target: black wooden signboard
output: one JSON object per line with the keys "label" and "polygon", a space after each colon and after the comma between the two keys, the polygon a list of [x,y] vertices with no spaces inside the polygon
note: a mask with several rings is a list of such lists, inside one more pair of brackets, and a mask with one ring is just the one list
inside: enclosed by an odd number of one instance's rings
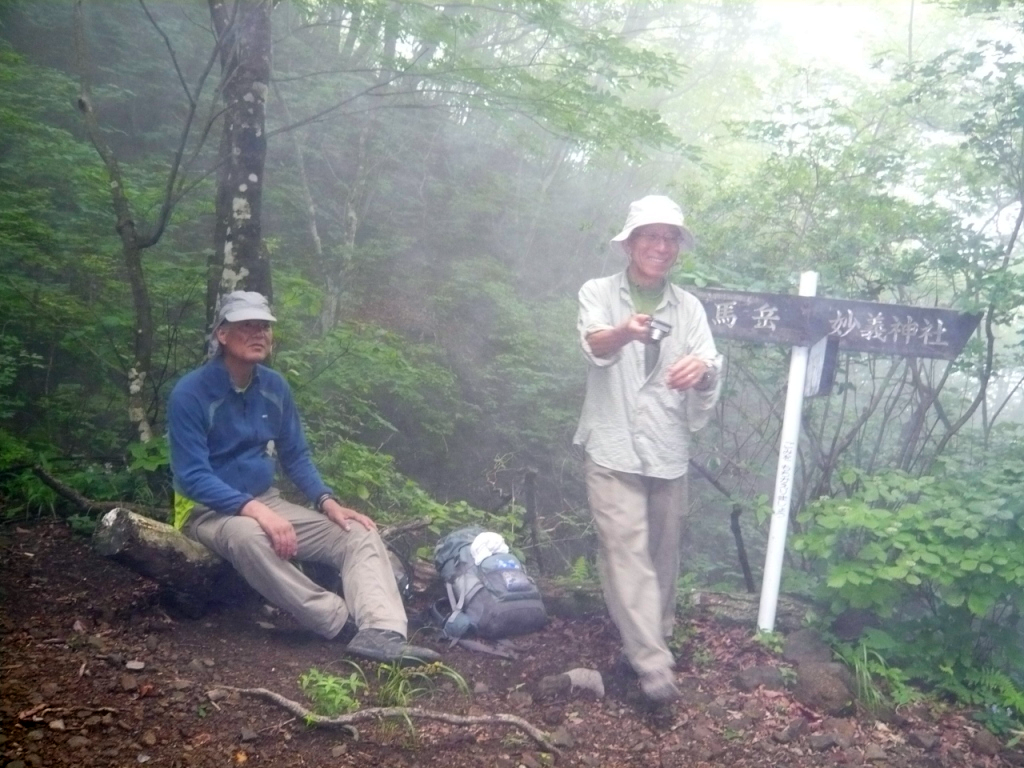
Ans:
{"label": "black wooden signboard", "polygon": [[839,349],[900,356],[955,359],[979,324],[981,314],[960,313],[950,310],[860,301],[749,292],[736,292],[687,287],[704,305],[713,334],[717,338],[799,346],[811,346],[824,337],[838,340]]}

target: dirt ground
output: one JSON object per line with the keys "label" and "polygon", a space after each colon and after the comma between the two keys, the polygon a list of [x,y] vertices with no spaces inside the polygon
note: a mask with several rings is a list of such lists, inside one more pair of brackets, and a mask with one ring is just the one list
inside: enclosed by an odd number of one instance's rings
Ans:
{"label": "dirt ground", "polygon": [[[445,663],[465,678],[468,694],[441,677],[413,704],[426,710],[465,716],[516,715],[536,727],[558,751],[548,751],[519,727],[501,723],[459,724],[416,718],[359,723],[357,739],[345,730],[315,727],[266,698],[240,694],[209,694],[219,686],[268,689],[308,708],[298,680],[310,668],[343,677],[353,673],[340,645],[296,630],[287,618],[247,604],[224,607],[197,620],[170,617],[160,605],[153,585],[94,554],[87,542],[59,523],[0,528],[0,634],[3,652],[0,661],[0,753],[6,766],[292,766],[393,766],[429,768],[545,766],[791,766],[995,766],[1024,764],[1020,750],[986,756],[976,751],[977,724],[955,709],[923,708],[902,714],[898,723],[878,723],[862,716],[845,720],[846,742],[825,747],[812,736],[838,724],[800,706],[784,691],[740,692],[733,680],[742,668],[779,661],[740,628],[723,626],[702,615],[681,618],[678,679],[685,698],[665,713],[651,713],[642,706],[635,681],[618,665],[618,636],[606,617],[554,618],[545,630],[516,640],[516,661],[445,646],[426,629],[416,639],[444,652]],[[540,680],[581,667],[599,671],[606,691],[603,697],[579,688],[541,696]],[[361,693],[365,707],[376,706],[376,666],[361,665],[370,686]],[[794,739],[781,736],[793,722],[803,722]],[[923,730],[935,736],[930,743],[910,736]],[[410,615],[424,608],[413,603]]]}

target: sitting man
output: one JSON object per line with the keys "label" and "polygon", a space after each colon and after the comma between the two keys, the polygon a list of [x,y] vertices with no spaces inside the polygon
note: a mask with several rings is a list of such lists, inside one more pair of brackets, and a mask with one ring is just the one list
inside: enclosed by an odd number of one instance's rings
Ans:
{"label": "sitting man", "polygon": [[[226,559],[268,601],[291,614],[301,625],[326,638],[337,638],[351,617],[358,630],[345,649],[350,655],[381,662],[412,660],[430,662],[439,659],[437,652],[406,643],[407,619],[385,546],[372,519],[339,503],[313,465],[290,389],[281,375],[262,364],[271,353],[274,317],[263,294],[236,290],[223,298],[213,333],[218,351],[209,362],[181,378],[170,395],[168,418],[172,468],[176,495],[175,526]],[[343,596],[319,587],[290,562],[292,558],[326,564],[340,572]],[[318,512],[286,501],[272,484],[277,460],[293,483],[314,503]]]}

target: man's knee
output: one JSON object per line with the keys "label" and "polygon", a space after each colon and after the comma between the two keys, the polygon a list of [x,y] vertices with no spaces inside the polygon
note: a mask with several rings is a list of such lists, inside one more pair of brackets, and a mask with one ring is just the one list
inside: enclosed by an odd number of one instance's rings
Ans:
{"label": "man's knee", "polygon": [[227,552],[227,558],[233,562],[240,558],[264,557],[267,553],[272,553],[271,541],[258,523],[250,518],[238,518],[223,529],[218,536],[223,550]]}

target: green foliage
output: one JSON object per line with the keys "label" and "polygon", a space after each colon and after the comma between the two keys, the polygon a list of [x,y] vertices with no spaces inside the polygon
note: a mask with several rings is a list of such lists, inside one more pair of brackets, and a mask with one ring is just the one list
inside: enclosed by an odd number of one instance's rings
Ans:
{"label": "green foliage", "polygon": [[170,463],[170,447],[166,434],[152,438],[146,443],[136,442],[129,445],[128,450],[130,458],[129,469],[135,471],[156,471],[169,469]]}
{"label": "green foliage", "polygon": [[340,439],[328,450],[318,453],[317,464],[325,480],[340,498],[362,509],[382,523],[392,523],[419,517],[430,517],[435,532],[482,520],[485,514],[463,502],[442,503],[435,500],[415,482],[397,471],[392,457],[374,451],[365,445]]}
{"label": "green foliage", "polygon": [[570,586],[581,586],[593,584],[597,581],[598,576],[593,565],[586,557],[581,555],[574,560],[570,565],[569,569],[558,577],[558,582]]}
{"label": "green foliage", "polygon": [[[889,620],[889,633],[875,633],[864,651],[866,662],[879,661],[878,652],[913,679],[922,680],[968,704],[992,703],[1017,709],[1022,703],[1017,685],[1006,673],[1023,668],[1018,626],[1024,577],[1024,462],[1011,458],[987,470],[958,471],[949,465],[945,477],[912,477],[896,471],[872,476],[849,469],[841,473],[851,492],[847,499],[821,499],[805,509],[798,518],[804,530],[793,539],[793,546],[822,568],[825,594],[836,614],[849,607],[868,609]],[[874,675],[882,669],[875,663]]]}
{"label": "green foliage", "polygon": [[910,604],[925,605],[932,614],[963,609],[967,619],[986,617],[1016,603],[1024,583],[1024,519],[1019,483],[1024,479],[1024,463],[1013,460],[987,472],[960,477],[914,477],[895,471],[872,476],[849,469],[843,473],[844,481],[855,489],[847,499],[821,499],[805,508],[796,519],[807,528],[793,540],[794,548],[824,565],[827,586],[837,607],[870,608],[885,617]]}
{"label": "green foliage", "polygon": [[754,635],[754,641],[772,653],[778,655],[782,653],[784,637],[780,634],[775,632],[759,631]]}
{"label": "green foliage", "polygon": [[426,694],[435,686],[439,678],[450,680],[463,694],[468,693],[468,685],[462,676],[456,671],[440,662],[417,666],[403,666],[398,661],[390,664],[382,664],[377,667],[377,678],[379,685],[376,693],[379,706],[386,707],[408,707],[413,700]]}
{"label": "green foliage", "polygon": [[347,662],[355,669],[348,677],[339,677],[321,672],[315,668],[310,669],[299,677],[300,688],[309,699],[315,713],[328,717],[351,713],[361,706],[357,695],[368,686],[361,669],[351,662]]}
{"label": "green foliage", "polygon": [[4,429],[0,428],[0,508],[3,512],[2,516],[5,520],[33,517],[43,514],[51,514],[55,511],[57,500],[55,492],[38,478],[32,470],[39,461],[37,454],[19,438]]}
{"label": "green foliage", "polygon": [[886,633],[873,629],[868,630],[856,646],[845,643],[836,643],[832,648],[853,672],[856,698],[870,714],[877,716],[894,706],[901,706],[920,699],[922,695],[910,685],[908,675],[901,669],[888,664],[881,650],[893,649],[894,643]]}

